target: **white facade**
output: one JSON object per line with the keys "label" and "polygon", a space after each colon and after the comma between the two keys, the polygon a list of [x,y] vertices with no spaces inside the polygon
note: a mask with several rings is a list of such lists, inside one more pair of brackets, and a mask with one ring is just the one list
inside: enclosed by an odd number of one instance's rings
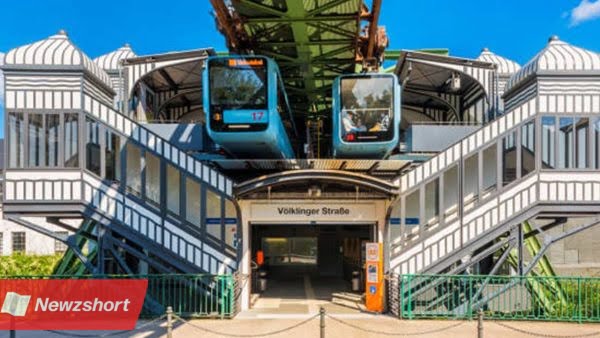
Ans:
{"label": "white facade", "polygon": [[[24,253],[31,255],[51,255],[63,253],[67,248],[65,244],[38,232],[34,231],[9,220],[4,219],[0,219],[0,255],[10,255],[16,250],[15,245],[19,246],[18,243],[12,243],[20,241],[16,238],[23,235],[25,239],[24,246],[25,250]],[[64,229],[55,225],[45,222],[44,227],[48,230],[60,234],[72,234]],[[0,217],[2,216],[0,211]]]}

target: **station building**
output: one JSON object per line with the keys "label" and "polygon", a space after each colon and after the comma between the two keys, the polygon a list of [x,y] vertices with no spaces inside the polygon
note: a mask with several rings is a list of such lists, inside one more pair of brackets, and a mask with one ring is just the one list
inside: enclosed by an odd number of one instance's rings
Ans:
{"label": "station building", "polygon": [[[558,270],[598,268],[592,223],[600,208],[600,55],[554,37],[523,67],[486,49],[475,60],[415,51],[401,51],[393,70],[402,85],[401,151],[386,160],[306,157],[292,160],[230,159],[206,134],[202,100],[202,70],[208,57],[216,54],[212,48],[139,56],[127,45],[92,60],[62,32],[7,52],[2,69],[6,78],[3,218],[63,244],[77,256],[88,273],[187,273],[232,274],[253,279],[258,274],[257,251],[261,251],[269,267],[270,288],[293,289],[306,278],[344,291],[356,271],[364,271],[364,245],[368,242],[383,243],[383,267],[385,275],[425,273],[530,273],[540,259],[550,259]],[[250,309],[255,283],[240,283],[240,310]],[[523,242],[531,237],[541,239],[540,250],[528,253]]]}

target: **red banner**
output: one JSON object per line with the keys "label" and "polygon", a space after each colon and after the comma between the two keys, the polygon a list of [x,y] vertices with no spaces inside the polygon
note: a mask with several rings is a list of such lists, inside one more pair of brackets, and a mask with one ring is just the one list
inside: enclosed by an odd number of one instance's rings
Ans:
{"label": "red banner", "polygon": [[146,292],[148,281],[144,279],[57,279],[52,280],[30,279],[0,279],[0,330],[129,330],[134,329],[143,304]]}

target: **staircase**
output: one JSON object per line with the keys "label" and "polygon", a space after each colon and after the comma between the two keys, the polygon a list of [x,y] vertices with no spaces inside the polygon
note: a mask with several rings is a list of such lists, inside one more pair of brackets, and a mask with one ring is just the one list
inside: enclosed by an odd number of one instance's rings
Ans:
{"label": "staircase", "polygon": [[[193,224],[179,212],[166,212],[166,199],[159,205],[130,191],[122,184],[104,179],[95,173],[83,168],[48,170],[41,172],[37,170],[7,170],[5,177],[5,214],[10,218],[24,225],[32,225],[30,221],[23,219],[23,215],[47,217],[78,213],[88,222],[95,222],[111,233],[109,244],[118,247],[143,260],[153,257],[150,261],[155,270],[190,273],[231,274],[237,270],[237,250],[220,237],[212,236],[198,224]],[[106,131],[119,135],[124,140],[135,143],[139,148],[160,158],[163,166],[169,165],[176,168],[178,175],[197,182],[207,194],[211,193],[223,199],[229,199],[232,193],[232,181],[190,156],[150,130],[117,112],[110,106],[89,95],[83,95],[84,110],[80,115],[81,120],[98,122]],[[71,264],[66,262],[59,270],[63,272],[73,271]],[[164,169],[160,178],[160,184],[167,184]],[[208,220],[219,224],[223,221],[221,215],[216,219]],[[208,215],[201,215],[202,221],[207,224]],[[74,247],[81,247],[82,243],[78,241]],[[134,247],[143,249],[134,251]],[[78,135],[86,135],[80,131]]]}

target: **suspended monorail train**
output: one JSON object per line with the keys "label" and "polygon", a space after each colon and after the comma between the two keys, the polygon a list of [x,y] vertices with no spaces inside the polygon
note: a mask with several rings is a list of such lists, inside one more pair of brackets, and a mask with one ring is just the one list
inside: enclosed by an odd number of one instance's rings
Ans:
{"label": "suspended monorail train", "polygon": [[278,66],[272,59],[260,56],[230,56],[222,57],[216,56],[208,59],[203,75],[203,102],[205,110],[208,135],[211,139],[237,158],[280,159],[295,159],[295,148],[291,142],[298,139],[296,130]]}
{"label": "suspended monorail train", "polygon": [[367,74],[344,74],[335,79],[332,88],[333,92],[332,99],[332,137],[333,155],[337,158],[360,158],[383,159],[389,156],[399,142],[399,128],[401,115],[400,88],[397,78],[394,74]]}

